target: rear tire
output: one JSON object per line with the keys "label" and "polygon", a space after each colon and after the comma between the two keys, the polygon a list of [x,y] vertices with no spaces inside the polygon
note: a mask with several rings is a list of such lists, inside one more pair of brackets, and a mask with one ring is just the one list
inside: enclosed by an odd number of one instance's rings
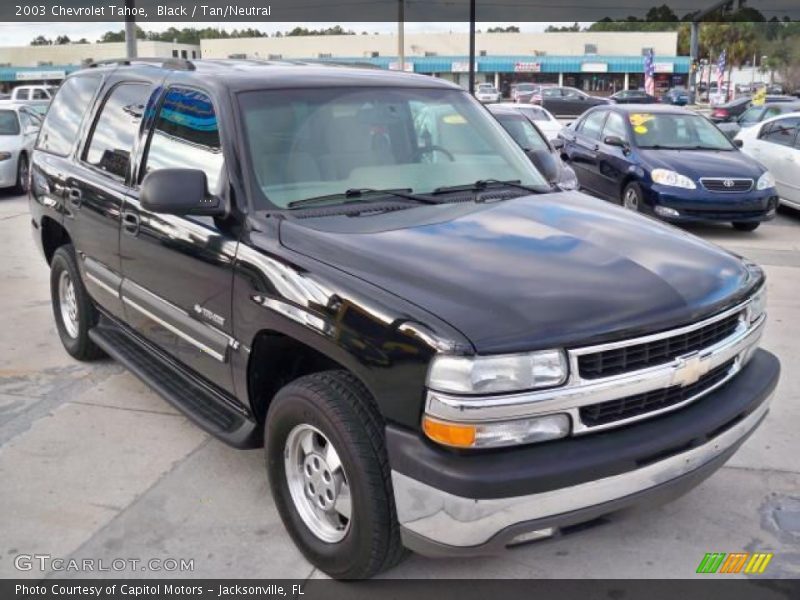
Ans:
{"label": "rear tire", "polygon": [[[355,377],[345,371],[327,371],[302,377],[281,389],[270,404],[265,425],[265,447],[268,477],[275,501],[283,522],[296,545],[310,562],[333,578],[342,579],[368,578],[399,563],[407,553],[401,543],[383,431],[383,421],[364,385]],[[341,493],[346,487],[348,491],[346,497]]]}
{"label": "rear tire", "polygon": [[97,324],[98,314],[83,284],[75,257],[74,249],[71,243],[60,247],[55,251],[51,263],[51,296],[56,326],[63,346],[71,356],[82,361],[91,361],[105,356],[104,352],[90,339],[88,333],[91,328]]}
{"label": "rear tire", "polygon": [[23,154],[19,155],[17,169],[17,177],[15,185],[13,189],[14,193],[19,194],[27,194],[29,187],[29,165],[27,155]]}
{"label": "rear tire", "polygon": [[733,227],[739,231],[750,232],[754,231],[760,226],[761,222],[733,222]]}

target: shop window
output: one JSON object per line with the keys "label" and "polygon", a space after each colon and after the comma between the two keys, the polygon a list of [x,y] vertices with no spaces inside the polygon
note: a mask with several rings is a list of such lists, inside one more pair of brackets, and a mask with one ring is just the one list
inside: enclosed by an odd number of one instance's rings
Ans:
{"label": "shop window", "polygon": [[584,54],[589,55],[596,55],[598,52],[598,48],[596,44],[584,44]]}

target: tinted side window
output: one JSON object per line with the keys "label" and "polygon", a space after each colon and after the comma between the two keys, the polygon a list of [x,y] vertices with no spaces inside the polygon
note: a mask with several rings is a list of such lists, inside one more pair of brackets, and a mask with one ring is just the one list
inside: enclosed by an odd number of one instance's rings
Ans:
{"label": "tinted side window", "polygon": [[624,120],[618,113],[610,112],[603,131],[603,137],[612,136],[616,136],[624,140],[627,140],[627,131]]}
{"label": "tinted side window", "polygon": [[212,102],[208,95],[202,92],[185,88],[172,88],[167,91],[151,136],[143,168],[140,173],[140,180],[150,171],[165,168],[186,168],[202,170],[206,174],[209,191],[216,191],[223,168],[223,156],[217,119]]}
{"label": "tinted side window", "polygon": [[105,171],[116,177],[124,179],[128,169],[133,145],[148,98],[149,85],[137,84],[118,84],[108,96],[94,125],[84,159],[88,163]]}
{"label": "tinted side window", "polygon": [[62,85],[48,109],[41,133],[38,139],[37,147],[42,150],[63,156],[68,154],[77,136],[80,123],[84,113],[89,106],[101,80],[99,76],[76,76],[70,78]]}
{"label": "tinted side window", "polygon": [[771,123],[764,127],[759,137],[764,141],[786,146],[794,146],[798,132],[798,125],[800,125],[800,119],[796,118],[779,119]]}
{"label": "tinted side window", "polygon": [[17,91],[16,98],[19,100],[28,100],[29,98],[29,90],[27,89],[20,89]]}
{"label": "tinted side window", "polygon": [[49,97],[45,91],[45,90],[36,88],[38,89],[33,89],[33,99],[38,100],[44,100],[49,99]]}
{"label": "tinted side window", "polygon": [[580,134],[593,139],[600,139],[600,134],[603,128],[603,124],[606,117],[606,111],[598,111],[590,114],[584,119],[580,126],[579,130]]}

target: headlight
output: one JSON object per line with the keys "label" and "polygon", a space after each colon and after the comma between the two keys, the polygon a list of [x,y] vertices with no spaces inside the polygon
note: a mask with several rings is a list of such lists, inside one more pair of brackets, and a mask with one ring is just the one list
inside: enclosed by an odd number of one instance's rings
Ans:
{"label": "headlight", "polygon": [[566,381],[568,371],[566,358],[562,350],[547,350],[531,353],[491,356],[463,356],[437,355],[431,362],[428,373],[427,384],[429,388],[436,391],[459,394],[487,394],[517,391],[560,385]]}
{"label": "headlight", "polygon": [[557,183],[559,188],[566,191],[578,189],[579,185],[577,177],[572,167],[564,164],[561,170],[559,180]]}
{"label": "headlight", "polygon": [[651,177],[653,182],[662,185],[687,189],[696,189],[696,184],[691,179],[672,170],[662,169],[661,168],[652,170]]}
{"label": "headlight", "polygon": [[499,447],[539,442],[566,437],[570,433],[571,423],[569,416],[565,414],[554,414],[544,416],[506,421],[479,423],[455,423],[436,419],[425,415],[422,423],[424,432],[431,440],[444,445],[460,448],[478,448]]}
{"label": "headlight", "polygon": [[757,190],[763,190],[775,187],[775,179],[769,171],[765,171],[760,177],[757,182]]}
{"label": "headlight", "polygon": [[756,321],[763,316],[766,312],[767,294],[766,283],[751,297],[748,309],[748,317],[750,324]]}

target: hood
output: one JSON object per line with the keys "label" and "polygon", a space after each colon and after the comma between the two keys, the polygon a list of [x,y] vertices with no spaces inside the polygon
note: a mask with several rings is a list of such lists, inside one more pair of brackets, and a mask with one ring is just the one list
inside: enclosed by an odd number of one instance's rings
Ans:
{"label": "hood", "polygon": [[283,246],[357,276],[429,311],[461,331],[480,353],[514,352],[550,347],[569,347],[657,331],[689,323],[721,310],[740,300],[760,277],[735,256],[682,231],[573,191],[524,197],[490,204],[464,203],[421,207],[371,216],[294,219],[282,221],[280,235]]}
{"label": "hood", "polygon": [[764,170],[756,161],[739,151],[673,150],[651,150],[643,149],[639,151],[647,167],[652,168],[664,168],[676,171],[696,181],[702,177],[742,178],[750,177],[756,180],[763,174]]}

